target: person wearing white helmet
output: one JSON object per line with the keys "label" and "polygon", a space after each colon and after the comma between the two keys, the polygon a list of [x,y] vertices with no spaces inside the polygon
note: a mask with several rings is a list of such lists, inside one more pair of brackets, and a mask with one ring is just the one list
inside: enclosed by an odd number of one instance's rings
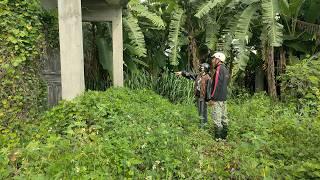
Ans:
{"label": "person wearing white helmet", "polygon": [[214,70],[215,68],[215,72],[212,79],[211,102],[210,104],[212,104],[213,108],[212,116],[214,123],[214,134],[216,139],[226,139],[228,131],[228,125],[227,110],[226,106],[227,94],[227,87],[229,79],[229,72],[225,65],[226,57],[222,52],[217,52],[211,56],[212,58],[212,65]]}

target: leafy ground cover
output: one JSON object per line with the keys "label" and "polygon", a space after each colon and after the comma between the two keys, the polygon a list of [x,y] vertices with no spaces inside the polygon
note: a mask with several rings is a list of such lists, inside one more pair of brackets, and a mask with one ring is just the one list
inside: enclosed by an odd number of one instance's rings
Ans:
{"label": "leafy ground cover", "polygon": [[[175,105],[150,90],[140,90],[118,89],[113,88],[103,92],[88,92],[72,101],[62,103],[44,114],[39,120],[30,122],[22,122],[18,129],[0,135],[1,144],[0,157],[0,179],[14,178],[21,179],[29,178],[34,179],[64,178],[71,179],[99,179],[103,178],[114,179],[132,178],[137,179],[216,179],[235,178],[239,179],[286,178],[320,178],[320,137],[320,126],[319,119],[306,117],[295,114],[293,108],[274,103],[262,94],[249,98],[242,98],[229,102],[230,122],[230,135],[227,142],[216,142],[211,135],[212,129],[198,130],[198,118],[195,108],[191,105]],[[1,132],[6,130],[1,127]]]}

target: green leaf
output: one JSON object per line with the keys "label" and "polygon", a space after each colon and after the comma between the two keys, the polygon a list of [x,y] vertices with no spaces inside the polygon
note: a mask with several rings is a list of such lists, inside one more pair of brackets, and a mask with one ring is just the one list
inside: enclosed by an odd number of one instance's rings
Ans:
{"label": "green leaf", "polygon": [[138,64],[142,65],[146,67],[149,67],[149,65],[143,61],[135,58],[132,60]]}
{"label": "green leaf", "polygon": [[240,16],[238,21],[236,30],[235,35],[235,39],[241,40],[246,42],[247,44],[251,35],[250,31],[250,27],[252,19],[255,17],[256,12],[258,9],[258,5],[256,4],[252,4],[245,9]]}
{"label": "green leaf", "polygon": [[283,14],[286,16],[290,16],[290,7],[288,1],[289,0],[279,0],[279,7],[282,15]]}
{"label": "green leaf", "polygon": [[171,20],[170,26],[169,29],[169,39],[170,55],[170,61],[171,65],[177,66],[179,64],[180,54],[179,56],[180,48],[180,40],[181,32],[185,19],[183,10],[179,8],[175,11]]}
{"label": "green leaf", "polygon": [[130,9],[138,14],[139,17],[143,17],[149,20],[156,26],[162,29],[166,28],[165,27],[165,25],[161,17],[157,15],[156,14],[149,11],[148,8],[143,5],[139,3],[140,4],[134,4]]}
{"label": "green leaf", "polygon": [[216,46],[218,42],[218,36],[219,30],[220,28],[218,23],[216,22],[210,22],[206,27],[206,46],[211,50],[215,50],[216,48]]}
{"label": "green leaf", "polygon": [[315,23],[316,21],[320,16],[319,10],[320,8],[320,1],[316,0],[311,0],[309,4],[309,6],[305,11],[305,19],[306,21],[311,23]]}
{"label": "green leaf", "polygon": [[270,45],[271,46],[275,47],[279,47],[282,45],[283,39],[283,25],[279,24],[277,18],[281,18],[279,16],[279,7],[278,0],[262,0],[263,17],[263,21],[267,29],[268,33],[268,41]]}
{"label": "green leaf", "polygon": [[135,49],[135,51],[139,57],[146,57],[147,51],[145,46],[145,42],[143,33],[142,33],[141,29],[138,24],[138,20],[130,14],[125,18],[123,19],[124,27],[129,33],[128,32],[128,36],[131,41],[130,42],[131,46]]}
{"label": "green leaf", "polygon": [[304,4],[305,0],[290,0],[289,3],[290,10],[290,14],[292,18],[297,18],[299,15],[299,13],[301,9],[303,4]]}
{"label": "green leaf", "polygon": [[225,3],[227,1],[225,0],[210,0],[202,4],[195,15],[195,17],[199,18],[199,19],[206,15],[207,14],[214,8],[218,5],[221,4]]}
{"label": "green leaf", "polygon": [[98,37],[97,40],[97,45],[99,56],[99,61],[103,68],[104,69],[108,71],[111,76],[113,75],[113,69],[112,65],[113,61],[113,57],[112,46],[110,42],[106,42],[108,41],[103,37]]}

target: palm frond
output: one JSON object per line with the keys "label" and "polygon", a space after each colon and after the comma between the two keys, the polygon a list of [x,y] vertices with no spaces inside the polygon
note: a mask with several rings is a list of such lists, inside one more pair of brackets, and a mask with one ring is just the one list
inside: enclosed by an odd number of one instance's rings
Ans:
{"label": "palm frond", "polygon": [[217,45],[217,50],[224,52],[227,55],[225,56],[230,56],[230,54],[232,50],[232,44],[234,40],[234,36],[237,26],[238,20],[241,14],[239,13],[235,15],[230,19],[229,19],[225,29],[224,28],[222,32],[222,36],[219,40],[219,42]]}
{"label": "palm frond", "polygon": [[141,17],[145,18],[152,22],[153,25],[157,26],[157,27],[162,29],[165,28],[165,24],[161,17],[154,13],[149,11],[147,7],[141,4],[134,4],[130,7],[130,11],[131,10],[137,13],[138,16]]}
{"label": "palm frond", "polygon": [[214,8],[218,5],[221,4],[225,3],[227,1],[225,0],[210,0],[201,5],[199,9],[198,8],[196,15],[195,13],[195,17],[199,18],[199,19],[206,15],[207,14]]}
{"label": "palm frond", "polygon": [[320,35],[320,25],[306,22],[304,21],[297,20],[297,28],[303,31],[305,31],[311,34],[313,34]]}
{"label": "palm frond", "polygon": [[246,45],[248,44],[249,40],[251,37],[250,27],[252,19],[254,18],[257,11],[259,7],[258,4],[251,4],[240,14],[239,19],[236,26],[234,35],[234,39],[232,40],[232,44],[237,53],[236,56],[236,60],[234,66],[236,70],[245,70],[246,67],[249,60],[249,53],[248,49]]}
{"label": "palm frond", "polygon": [[289,3],[289,5],[291,17],[296,18],[299,16],[299,13],[301,9],[303,4],[304,4],[305,0],[290,0]]}
{"label": "palm frond", "polygon": [[131,45],[135,50],[137,56],[140,57],[146,57],[147,52],[145,44],[144,36],[138,24],[138,20],[129,13],[128,16],[123,19],[124,27],[125,29],[128,33],[128,38],[130,39],[130,43]]}
{"label": "palm frond", "polygon": [[231,0],[227,5],[227,7],[231,9],[235,9],[241,2],[241,0]]}
{"label": "palm frond", "polygon": [[113,55],[112,54],[112,47],[110,43],[108,43],[107,39],[106,39],[102,37],[98,37],[96,41],[97,46],[99,55],[99,61],[103,68],[104,69],[108,71],[111,76],[113,75],[112,60]]}
{"label": "palm frond", "polygon": [[242,5],[243,5],[247,6],[252,4],[255,3],[259,2],[261,0],[230,0],[230,1],[227,5],[228,8],[234,9]]}
{"label": "palm frond", "polygon": [[219,38],[218,40],[218,36],[219,30],[220,28],[218,23],[214,21],[209,21],[209,22],[206,26],[206,45],[208,48],[209,49],[213,51],[217,49],[216,48]]}
{"label": "palm frond", "polygon": [[136,63],[148,68],[150,66],[148,64],[141,60],[136,58],[131,59]]}
{"label": "palm frond", "polygon": [[183,26],[185,17],[184,16],[184,11],[181,9],[177,9],[174,13],[170,24],[169,31],[169,37],[170,55],[170,63],[175,66],[179,64],[180,54],[179,56],[180,46],[180,39],[182,27]]}
{"label": "palm frond", "polygon": [[244,40],[245,40],[247,44],[249,40],[251,35],[250,28],[251,22],[252,20],[255,16],[256,12],[258,9],[258,5],[256,4],[252,4],[245,9],[240,16],[238,21],[236,30],[235,35],[235,39]]}
{"label": "palm frond", "polygon": [[235,63],[234,65],[235,69],[241,70],[244,71],[248,63],[249,59],[249,55],[250,53],[247,46],[246,47],[245,42],[242,42],[238,44],[235,48],[237,51],[236,61],[233,63]]}
{"label": "palm frond", "polygon": [[278,47],[282,45],[283,39],[283,25],[278,22],[279,14],[279,7],[278,0],[262,0],[262,4],[263,14],[263,21],[266,26],[269,33],[268,35],[269,41],[271,46],[276,47]]}
{"label": "palm frond", "polygon": [[281,14],[286,15],[284,16],[290,17],[290,6],[288,0],[279,0],[279,6]]}

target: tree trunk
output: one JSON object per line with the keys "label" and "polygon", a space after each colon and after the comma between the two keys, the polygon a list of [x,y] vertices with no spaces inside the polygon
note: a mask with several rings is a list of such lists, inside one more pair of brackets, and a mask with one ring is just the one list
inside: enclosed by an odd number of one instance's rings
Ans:
{"label": "tree trunk", "polygon": [[233,72],[234,62],[234,58],[231,54],[230,56],[230,60],[229,69],[229,79],[228,84],[230,84],[232,80]]}
{"label": "tree trunk", "polygon": [[284,47],[281,47],[280,50],[280,74],[281,74],[285,73],[286,69],[286,58],[285,54],[286,56],[286,50],[285,52]]}
{"label": "tree trunk", "polygon": [[[196,27],[193,27],[197,24],[194,24],[193,17],[194,16],[191,12],[191,6],[186,6],[187,10],[186,12],[187,18],[186,23],[187,27],[189,44],[188,45],[188,60],[190,63],[190,59],[191,61],[190,65],[191,65],[194,72],[198,73],[199,71],[200,60],[199,57],[199,52],[197,42],[195,36],[195,31]],[[189,1],[184,1],[185,4],[189,4]]]}
{"label": "tree trunk", "polygon": [[255,92],[260,92],[265,90],[265,74],[262,68],[261,67],[257,67],[256,71],[255,72]]}
{"label": "tree trunk", "polygon": [[192,36],[189,37],[190,42],[189,46],[191,54],[192,62],[193,70],[196,72],[200,71],[199,70],[200,61],[198,57],[198,48],[197,46],[196,39]]}
{"label": "tree trunk", "polygon": [[267,73],[268,91],[270,96],[274,99],[278,98],[277,97],[276,87],[275,74],[274,54],[274,47],[269,47],[271,46],[267,47]]}

